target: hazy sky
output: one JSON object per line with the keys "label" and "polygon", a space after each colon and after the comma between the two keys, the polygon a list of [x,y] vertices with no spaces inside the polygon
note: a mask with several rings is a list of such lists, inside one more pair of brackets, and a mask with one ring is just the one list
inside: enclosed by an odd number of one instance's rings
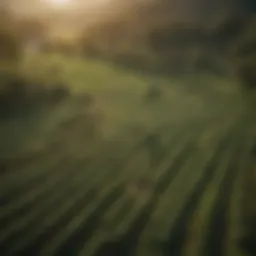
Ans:
{"label": "hazy sky", "polygon": [[[60,36],[75,36],[83,29],[90,24],[101,20],[103,24],[107,19],[118,19],[123,17],[127,20],[131,20],[135,19],[139,22],[145,23],[149,26],[155,26],[156,23],[185,22],[190,22],[200,24],[206,24],[210,23],[216,19],[216,15],[222,15],[232,10],[236,10],[238,13],[245,8],[249,12],[255,11],[256,0],[0,0],[0,4],[5,2],[17,14],[24,16],[35,16],[45,19],[50,26],[50,34]],[[136,7],[129,12],[125,11],[132,5],[136,5],[138,3],[148,6],[145,8],[140,8],[139,13]],[[61,1],[69,1],[70,3],[65,6],[56,4]]]}
{"label": "hazy sky", "polygon": [[[0,2],[8,2],[12,8],[16,10],[18,13],[27,14],[45,14],[51,11],[67,11],[75,13],[76,12],[80,12],[89,13],[97,9],[101,9],[107,6],[111,9],[116,9],[113,7],[127,3],[128,4],[139,2],[147,3],[154,2],[164,4],[162,5],[166,7],[165,11],[169,11],[173,13],[177,12],[182,13],[183,10],[187,12],[189,10],[199,15],[204,14],[207,16],[209,14],[213,11],[218,11],[218,9],[227,8],[231,8],[231,9],[235,6],[241,5],[249,10],[255,10],[256,0],[0,0]],[[62,1],[66,1],[71,2],[65,7],[53,3]],[[237,10],[241,10],[238,7]]]}
{"label": "hazy sky", "polygon": [[[68,1],[66,0],[67,4],[57,4],[63,1],[59,0],[9,0],[9,5],[10,3],[11,8],[17,12],[23,14],[44,14],[50,11],[63,12],[89,12],[97,8],[103,8],[103,7],[112,5],[116,2],[120,2],[120,0],[71,0]],[[140,1],[142,0],[138,0],[136,1]]]}
{"label": "hazy sky", "polygon": [[[60,31],[60,27],[73,30],[73,27],[84,26],[84,24],[89,24],[100,17],[103,20],[109,15],[121,13],[122,16],[125,12],[127,6],[138,3],[148,5],[152,3],[158,5],[151,8],[146,8],[146,12],[137,14],[145,16],[147,20],[151,17],[153,18],[174,21],[195,21],[203,24],[220,14],[220,15],[233,9],[239,12],[243,9],[246,9],[250,11],[255,11],[255,6],[256,0],[0,0],[0,2],[7,2],[16,13],[24,15],[43,16],[51,19],[51,23],[56,25],[56,29]],[[61,1],[68,1],[71,3],[64,5],[53,4]],[[128,15],[127,18],[131,18],[133,17]],[[136,8],[134,10],[136,13]]]}

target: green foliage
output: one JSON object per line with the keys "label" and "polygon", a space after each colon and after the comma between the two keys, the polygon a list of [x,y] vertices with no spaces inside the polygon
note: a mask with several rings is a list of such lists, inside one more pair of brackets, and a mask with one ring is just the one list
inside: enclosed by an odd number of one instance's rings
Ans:
{"label": "green foliage", "polygon": [[79,39],[79,45],[82,54],[88,57],[96,57],[98,53],[98,50],[96,46],[91,37],[86,34],[82,34],[80,38]]}
{"label": "green foliage", "polygon": [[0,28],[0,60],[3,61],[16,61],[20,58],[22,51],[22,43],[21,41],[12,31],[3,29]]}
{"label": "green foliage", "polygon": [[247,28],[237,41],[234,44],[233,48],[233,52],[235,56],[237,64],[237,73],[239,77],[245,86],[249,88],[255,88],[256,86],[256,47],[256,17],[254,17],[251,21]]}
{"label": "green foliage", "polygon": [[145,82],[143,76],[136,75],[113,66],[100,61],[85,59],[81,59],[71,56],[66,56],[62,54],[56,53],[54,54],[42,54],[34,56],[28,56],[23,60],[22,69],[26,76],[33,81],[40,81],[44,84],[55,84],[61,82],[69,85],[72,91],[90,91],[92,92],[113,89],[121,90],[124,89],[132,90],[136,88],[136,90],[141,90],[141,87],[145,89]]}
{"label": "green foliage", "polygon": [[44,44],[43,49],[44,47],[43,51],[46,52],[53,53],[57,53],[68,56],[70,55],[70,56],[74,55],[77,51],[77,47],[74,42],[63,39],[59,39],[57,40],[53,40],[48,42]]}
{"label": "green foliage", "polygon": [[253,55],[253,56],[240,60],[239,64],[238,65],[238,71],[237,69],[238,75],[246,87],[251,88],[256,88],[256,72],[255,74],[256,66],[256,54]]}
{"label": "green foliage", "polygon": [[233,53],[237,55],[239,57],[247,57],[253,53],[255,53],[256,51],[255,44],[256,46],[256,16],[252,18],[248,25],[245,29],[240,35],[234,43],[233,48]]}
{"label": "green foliage", "polygon": [[17,32],[17,28],[16,27],[17,23],[15,19],[9,12],[5,10],[1,10],[0,13],[0,61],[1,61],[0,65],[3,66],[4,62],[8,62],[7,65],[10,65],[9,61],[10,62],[15,62],[20,58],[22,51],[22,41]]}

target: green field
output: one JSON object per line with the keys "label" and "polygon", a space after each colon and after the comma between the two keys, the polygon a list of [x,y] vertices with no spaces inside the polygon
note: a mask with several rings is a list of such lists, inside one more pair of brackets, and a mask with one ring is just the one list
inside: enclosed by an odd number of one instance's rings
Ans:
{"label": "green field", "polygon": [[[51,107],[45,106],[39,110],[29,111],[19,117],[2,120],[0,128],[1,142],[1,167],[0,196],[1,200],[0,221],[2,228],[0,234],[1,255],[61,255],[101,256],[105,255],[146,256],[170,255],[181,256],[247,256],[238,243],[243,233],[243,223],[245,214],[241,198],[245,195],[244,182],[252,177],[255,160],[251,153],[256,134],[254,121],[248,113],[237,86],[234,81],[208,75],[196,75],[179,79],[148,76],[111,66],[102,62],[55,55],[28,56],[21,64],[18,71],[36,86],[40,83],[50,87],[59,82],[68,87],[71,92],[70,96]],[[83,93],[90,93],[96,98],[91,114],[100,113],[101,118],[97,128],[96,137],[88,136],[83,99]],[[161,86],[163,94],[161,100],[149,103],[144,100],[148,87],[153,82]],[[158,134],[159,140],[154,147],[148,145],[148,139],[154,132]],[[66,126],[62,124],[67,121],[72,125]]]}

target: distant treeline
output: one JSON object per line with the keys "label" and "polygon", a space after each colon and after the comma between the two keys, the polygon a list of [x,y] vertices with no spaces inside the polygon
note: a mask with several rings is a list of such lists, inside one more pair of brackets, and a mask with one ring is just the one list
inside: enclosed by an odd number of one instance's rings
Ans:
{"label": "distant treeline", "polygon": [[254,15],[239,15],[234,13],[230,13],[218,19],[210,24],[203,24],[188,22],[166,22],[158,23],[141,21],[138,19],[130,19],[130,23],[125,19],[105,21],[104,25],[100,22],[86,29],[81,39],[81,44],[84,54],[88,56],[102,58],[124,66],[150,72],[161,72],[171,74],[179,74],[199,72],[209,72],[221,75],[238,75],[246,85],[253,86],[255,81],[255,74],[256,46],[256,20]]}
{"label": "distant treeline", "polygon": [[117,15],[109,17],[102,17],[95,23],[83,30],[75,43],[63,40],[47,41],[47,33],[49,25],[37,19],[17,20],[8,18],[8,13],[0,13],[0,59],[5,59],[9,57],[15,59],[21,52],[21,48],[28,42],[44,42],[41,46],[41,50],[48,52],[59,51],[65,54],[79,54],[85,57],[98,58],[141,71],[161,73],[171,75],[179,75],[187,73],[208,72],[220,75],[225,75],[237,76],[248,87],[255,87],[256,51],[256,15],[229,11],[215,16],[213,20],[197,21],[186,20],[176,21],[165,18],[158,9],[152,9],[146,7],[125,9]]}

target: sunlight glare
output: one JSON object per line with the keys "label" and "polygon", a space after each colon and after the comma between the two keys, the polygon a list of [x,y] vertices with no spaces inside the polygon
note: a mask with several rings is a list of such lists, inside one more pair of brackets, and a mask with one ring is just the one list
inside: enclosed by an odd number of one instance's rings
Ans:
{"label": "sunlight glare", "polygon": [[72,0],[47,0],[48,4],[50,4],[56,6],[65,6],[71,3]]}

